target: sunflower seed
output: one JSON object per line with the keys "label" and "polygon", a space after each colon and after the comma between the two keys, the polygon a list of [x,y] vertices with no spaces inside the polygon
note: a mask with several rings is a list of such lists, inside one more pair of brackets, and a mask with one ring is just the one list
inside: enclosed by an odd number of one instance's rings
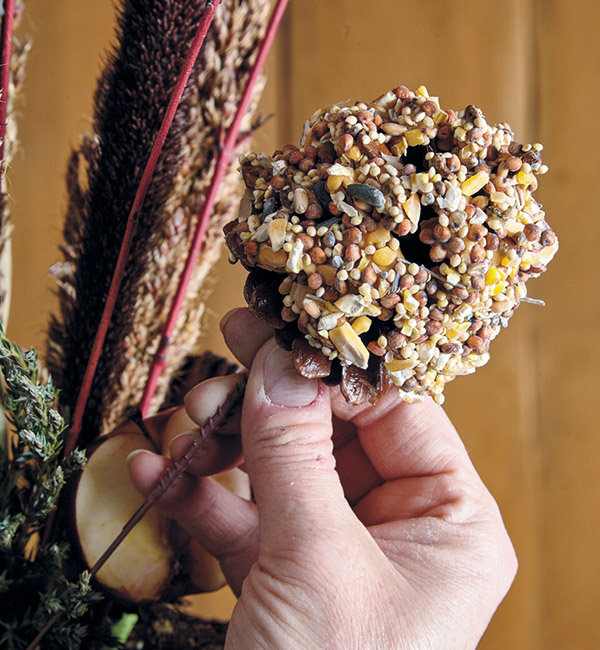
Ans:
{"label": "sunflower seed", "polygon": [[375,207],[380,208],[384,207],[385,203],[385,198],[382,192],[378,189],[366,184],[360,183],[347,185],[347,193],[353,198],[364,202]]}

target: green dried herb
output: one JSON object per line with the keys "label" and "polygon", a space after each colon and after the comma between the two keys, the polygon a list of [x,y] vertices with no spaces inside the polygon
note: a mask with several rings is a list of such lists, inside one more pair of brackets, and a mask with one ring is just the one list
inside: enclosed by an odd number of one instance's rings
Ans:
{"label": "green dried herb", "polygon": [[54,406],[58,394],[51,380],[42,381],[37,354],[32,350],[23,352],[18,346],[8,340],[0,326],[0,371],[3,382],[2,404],[9,425],[4,431],[4,444],[0,445],[0,648],[20,650],[26,647],[56,611],[63,611],[66,615],[47,637],[47,647],[62,649],[78,648],[87,633],[86,619],[81,617],[102,597],[90,587],[90,575],[86,572],[69,580],[69,546],[63,541],[43,541],[42,534],[50,513],[57,508],[59,497],[69,475],[85,465],[85,454],[78,450],[63,459],[65,422]]}

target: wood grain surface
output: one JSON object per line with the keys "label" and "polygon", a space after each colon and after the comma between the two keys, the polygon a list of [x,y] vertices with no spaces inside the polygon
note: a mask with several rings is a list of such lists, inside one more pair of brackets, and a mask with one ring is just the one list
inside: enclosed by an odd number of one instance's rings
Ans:
{"label": "wood grain surface", "polygon": [[[508,122],[523,142],[542,141],[550,173],[541,179],[539,194],[562,247],[545,276],[529,284],[529,294],[546,301],[546,308],[523,304],[491,349],[492,362],[472,376],[460,378],[447,388],[447,407],[479,471],[499,503],[520,560],[519,576],[481,643],[482,650],[594,650],[600,646],[600,623],[595,608],[600,605],[600,438],[598,434],[600,298],[595,283],[595,245],[600,239],[600,217],[593,195],[598,185],[595,152],[600,145],[595,108],[600,101],[597,72],[600,67],[600,4],[595,0],[506,0],[502,3],[465,0],[406,3],[395,0],[336,0],[292,0],[268,66],[269,81],[262,105],[264,114],[275,114],[253,143],[256,150],[268,152],[299,139],[302,123],[318,108],[342,99],[371,99],[400,83],[414,89],[423,83],[446,107],[459,109],[471,103],[481,106],[490,122]],[[68,151],[86,125],[103,52],[112,37],[113,3],[29,0],[24,29],[34,37],[20,125],[23,147],[10,172],[15,227],[14,247],[15,273],[10,332],[21,344],[40,346],[53,298],[46,272],[57,253],[65,193],[62,176]],[[229,308],[241,304],[242,270],[223,261],[217,268],[217,287],[208,305],[206,347],[223,352],[217,322]],[[203,596],[205,612],[226,616],[233,599],[221,593],[222,603]]]}

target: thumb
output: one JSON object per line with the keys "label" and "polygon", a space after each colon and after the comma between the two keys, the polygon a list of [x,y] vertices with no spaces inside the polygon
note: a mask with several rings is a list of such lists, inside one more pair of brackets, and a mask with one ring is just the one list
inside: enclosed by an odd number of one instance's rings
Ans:
{"label": "thumb", "polygon": [[290,353],[283,350],[271,339],[258,352],[252,365],[246,390],[242,415],[242,438],[245,462],[249,473],[259,511],[261,543],[272,549],[279,542],[289,548],[289,540],[295,538],[298,544],[311,537],[329,521],[345,515],[348,508],[335,467],[331,438],[332,428],[332,417],[329,391],[316,379],[308,380],[296,373]]}

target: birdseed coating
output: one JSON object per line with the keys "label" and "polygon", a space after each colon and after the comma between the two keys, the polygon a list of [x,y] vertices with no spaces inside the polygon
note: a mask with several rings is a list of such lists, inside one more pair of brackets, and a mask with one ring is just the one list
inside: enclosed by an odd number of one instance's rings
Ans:
{"label": "birdseed coating", "polygon": [[558,249],[558,239],[545,220],[545,213],[532,195],[547,167],[541,163],[542,145],[516,142],[508,124],[489,125],[480,109],[472,105],[458,112],[440,109],[439,101],[422,87],[413,92],[401,85],[370,103],[337,104],[318,112],[305,123],[300,146],[288,145],[271,157],[253,152],[239,158],[246,188],[237,219],[224,228],[232,262],[239,260],[250,272],[244,293],[252,311],[278,329],[278,340],[293,350],[297,370],[306,377],[321,377],[330,384],[340,383],[348,402],[375,401],[390,379],[408,403],[425,393],[442,403],[444,384],[460,374],[469,374],[489,360],[489,345],[527,295],[526,280],[539,276]]}

